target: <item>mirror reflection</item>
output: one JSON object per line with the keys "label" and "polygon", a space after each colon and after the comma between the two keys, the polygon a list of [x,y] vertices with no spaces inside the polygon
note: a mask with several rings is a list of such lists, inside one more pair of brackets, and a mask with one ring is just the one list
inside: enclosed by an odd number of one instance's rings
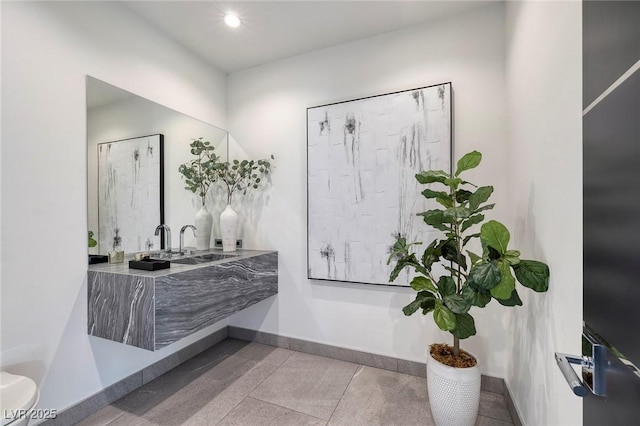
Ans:
{"label": "mirror reflection", "polygon": [[[88,214],[89,254],[106,255],[109,251],[122,250],[128,253],[164,249],[164,234],[155,235],[155,227],[163,223],[176,230],[184,225],[194,223],[194,213],[201,205],[200,197],[185,189],[185,183],[178,171],[179,166],[192,158],[190,143],[199,138],[209,141],[222,162],[228,160],[228,132],[224,130],[148,100],[92,77],[87,76]],[[187,247],[196,245],[195,237],[187,232],[184,243]],[[170,244],[177,247],[178,233],[174,231]],[[217,210],[211,201],[211,210]]]}

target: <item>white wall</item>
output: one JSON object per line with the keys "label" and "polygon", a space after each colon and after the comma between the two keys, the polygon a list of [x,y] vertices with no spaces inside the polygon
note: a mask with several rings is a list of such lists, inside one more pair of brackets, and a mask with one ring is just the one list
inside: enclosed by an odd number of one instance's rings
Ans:
{"label": "white wall", "polygon": [[[88,229],[94,231],[98,238],[98,200],[97,193],[98,183],[97,144],[158,133],[164,135],[164,223],[170,227],[172,240],[171,247],[176,251],[179,245],[179,230],[183,225],[194,224],[194,216],[202,204],[200,196],[185,189],[185,182],[178,170],[180,165],[191,161],[194,157],[190,152],[192,139],[202,137],[215,147],[215,154],[221,157],[221,161],[227,161],[227,132],[211,125],[139,97],[134,97],[125,100],[88,109],[87,114],[88,168]],[[215,191],[212,186],[206,198],[206,205],[214,218],[218,217],[226,205],[226,197],[221,190]],[[196,239],[190,230],[185,233],[185,247],[196,247]],[[220,238],[220,228],[215,221],[210,243],[213,247],[214,238]],[[159,244],[154,249],[160,249]],[[153,233],[153,228],[148,231]]]}
{"label": "white wall", "polygon": [[226,127],[226,76],[188,53],[181,47],[136,18],[120,5],[109,2],[2,2],[2,331],[2,369],[34,377],[42,391],[39,407],[63,409],[197,339],[225,322],[155,353],[86,336],[87,200],[85,75],[89,74],[144,97],[220,127]]}
{"label": "white wall", "polygon": [[[224,75],[191,55],[114,3],[12,3],[2,2],[2,146],[1,191],[2,367],[35,378],[42,390],[41,408],[65,408],[207,333],[209,329],[155,354],[86,336],[86,144],[84,75],[89,74],[152,100],[231,131],[241,146],[234,147],[239,156],[263,157],[276,154],[272,186],[244,207],[246,246],[280,250],[280,295],[234,316],[230,324],[422,362],[428,342],[449,338],[436,330],[430,318],[404,317],[399,309],[413,298],[411,290],[351,284],[317,282],[306,280],[306,107],[449,81],[453,82],[456,155],[479,148],[486,156],[480,169],[468,175],[471,180],[496,186],[494,217],[512,227],[514,241],[525,254],[548,261],[553,275],[548,295],[524,295],[525,307],[510,311],[496,306],[476,313],[479,335],[463,343],[481,358],[483,374],[505,377],[527,425],[581,424],[580,400],[572,396],[553,362],[553,351],[578,352],[581,321],[581,223],[580,3],[508,2],[506,18],[502,5],[492,5],[468,14],[306,54],[229,75],[227,89]],[[30,254],[40,254],[36,264]]]}
{"label": "white wall", "polygon": [[551,276],[549,292],[543,295],[521,292],[525,307],[513,311],[508,321],[509,326],[507,383],[526,425],[582,425],[582,400],[574,396],[559,371],[554,360],[554,351],[581,354],[580,339],[582,328],[582,66],[581,2],[507,2],[507,78],[509,137],[509,191],[513,239],[521,248],[524,256],[545,260],[550,266]]}
{"label": "white wall", "polygon": [[[467,14],[317,51],[231,74],[228,78],[228,107],[229,129],[250,156],[262,157],[275,153],[273,180],[265,205],[244,206],[247,210],[261,208],[261,215],[247,226],[243,236],[250,246],[279,249],[279,294],[277,299],[264,301],[232,317],[230,324],[318,342],[424,362],[427,343],[449,339],[449,335],[437,331],[431,317],[405,317],[400,310],[416,296],[411,289],[306,280],[306,107],[319,105],[451,81],[453,86],[456,158],[473,149],[481,150],[485,156],[482,167],[467,176],[470,180],[497,186],[494,200],[499,204],[491,216],[499,220],[507,217],[509,209],[505,176],[506,147],[504,57],[505,46],[503,4],[488,6]],[[503,377],[506,371],[505,311],[494,303],[489,309],[475,311],[480,335],[464,342],[463,346],[479,355],[483,373]]]}

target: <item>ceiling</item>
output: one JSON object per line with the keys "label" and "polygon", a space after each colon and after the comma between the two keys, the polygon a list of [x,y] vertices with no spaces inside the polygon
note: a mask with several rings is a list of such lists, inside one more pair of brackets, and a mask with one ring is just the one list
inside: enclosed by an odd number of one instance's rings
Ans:
{"label": "ceiling", "polygon": [[[123,5],[223,72],[229,73],[318,49],[340,44],[400,29],[485,6],[491,0],[459,1],[262,1],[123,1]],[[227,11],[233,11],[241,17],[243,24],[238,28],[230,28],[225,25],[222,18]]]}

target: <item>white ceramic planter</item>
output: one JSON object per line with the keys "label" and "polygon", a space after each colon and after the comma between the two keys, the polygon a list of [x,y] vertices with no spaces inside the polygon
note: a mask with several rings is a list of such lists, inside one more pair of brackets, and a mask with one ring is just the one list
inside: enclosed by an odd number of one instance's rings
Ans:
{"label": "white ceramic planter", "polygon": [[196,239],[197,250],[207,250],[210,248],[210,244],[213,221],[213,217],[204,204],[196,214],[194,220],[194,224],[197,230],[197,234]]}
{"label": "white ceramic planter", "polygon": [[238,215],[232,208],[230,204],[228,204],[224,211],[221,213],[220,218],[221,235],[223,248],[223,252],[236,252],[237,228]]}
{"label": "white ceramic planter", "polygon": [[471,426],[475,425],[479,404],[480,395],[481,375],[478,365],[468,368],[456,368],[445,365],[439,362],[432,357],[429,350],[427,350],[427,375],[428,397],[432,413],[436,426]]}

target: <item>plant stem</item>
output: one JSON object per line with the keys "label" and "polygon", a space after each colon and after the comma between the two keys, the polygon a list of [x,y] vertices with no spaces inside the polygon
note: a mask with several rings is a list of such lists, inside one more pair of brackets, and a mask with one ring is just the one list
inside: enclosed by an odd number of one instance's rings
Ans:
{"label": "plant stem", "polygon": [[[457,261],[457,283],[456,285],[458,295],[461,293],[462,282],[461,269],[461,261],[462,239],[460,231],[460,223],[456,214],[454,229],[456,244],[457,251],[456,255]],[[454,335],[454,356],[457,357],[459,356],[459,338]],[[456,208],[456,203],[455,192],[452,190],[451,192],[453,203],[454,208]]]}

